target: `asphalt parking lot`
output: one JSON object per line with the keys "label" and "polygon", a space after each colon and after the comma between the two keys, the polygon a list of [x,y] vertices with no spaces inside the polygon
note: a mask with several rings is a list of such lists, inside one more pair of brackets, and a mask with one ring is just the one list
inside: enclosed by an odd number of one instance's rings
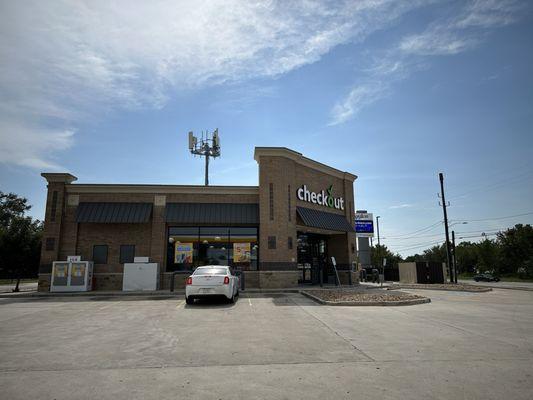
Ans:
{"label": "asphalt parking lot", "polygon": [[0,397],[8,399],[76,399],[99,398],[128,399],[175,399],[188,398],[211,399],[346,399],[350,398],[379,399],[533,399],[532,377],[533,353],[533,291],[497,290],[487,293],[461,293],[421,290],[408,290],[432,298],[432,303],[405,307],[336,307],[320,306],[299,294],[243,296],[233,305],[210,302],[187,307],[181,297],[153,300],[136,298],[64,299],[0,299]]}

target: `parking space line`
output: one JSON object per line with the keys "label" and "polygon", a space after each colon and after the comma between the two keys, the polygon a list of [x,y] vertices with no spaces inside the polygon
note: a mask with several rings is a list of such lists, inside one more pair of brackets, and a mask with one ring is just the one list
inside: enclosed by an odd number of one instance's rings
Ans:
{"label": "parking space line", "polygon": [[179,301],[176,307],[176,309],[178,309],[182,307],[184,305],[185,301],[184,300],[180,300],[182,301]]}
{"label": "parking space line", "polygon": [[113,306],[117,303],[121,302],[121,300],[117,300],[117,301],[110,302],[110,304],[103,306],[98,308],[98,311],[101,311],[109,308]]}
{"label": "parking space line", "polygon": [[252,303],[250,298],[248,297],[249,306],[252,307]]}

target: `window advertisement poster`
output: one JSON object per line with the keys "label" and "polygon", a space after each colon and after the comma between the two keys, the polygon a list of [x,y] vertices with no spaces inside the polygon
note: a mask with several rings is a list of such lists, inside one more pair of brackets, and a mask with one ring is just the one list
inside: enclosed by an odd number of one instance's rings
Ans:
{"label": "window advertisement poster", "polygon": [[85,264],[78,263],[74,263],[72,264],[71,275],[72,277],[83,278],[85,277]]}
{"label": "window advertisement poster", "polygon": [[237,242],[233,243],[233,259],[234,263],[247,263],[251,261],[251,244],[248,242],[244,243],[240,243]]}
{"label": "window advertisement poster", "polygon": [[193,243],[175,243],[175,257],[174,262],[177,264],[192,264],[193,260]]}
{"label": "window advertisement poster", "polygon": [[57,278],[67,278],[68,272],[68,263],[63,263],[65,264],[56,264],[54,270],[54,276]]}
{"label": "window advertisement poster", "polygon": [[73,285],[84,285],[85,281],[86,264],[82,263],[72,263],[71,270],[71,280],[70,284]]}

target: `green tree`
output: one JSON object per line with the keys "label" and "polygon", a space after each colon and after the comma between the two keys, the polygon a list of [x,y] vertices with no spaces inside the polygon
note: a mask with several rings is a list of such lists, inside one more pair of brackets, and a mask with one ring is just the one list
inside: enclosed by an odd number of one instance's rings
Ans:
{"label": "green tree", "polygon": [[0,191],[0,269],[1,275],[11,278],[17,278],[16,288],[13,290],[18,291],[21,276],[37,276],[41,246],[42,224],[39,220],[34,220],[30,217],[26,216],[26,212],[30,210],[31,206],[27,204],[27,199],[19,197],[12,193],[6,194]]}
{"label": "green tree", "polygon": [[457,269],[458,273],[471,272],[475,272],[478,262],[478,251],[476,243],[466,242],[460,242],[456,247],[456,255]]}
{"label": "green tree", "polygon": [[387,258],[387,267],[394,266],[401,262],[403,258],[399,254],[395,254],[390,251],[385,245],[381,244],[382,245],[376,245],[371,248],[371,261],[372,265],[376,268],[381,268],[383,258]]}
{"label": "green tree", "polygon": [[500,250],[500,257],[499,264],[501,273],[516,273],[523,269],[528,276],[533,276],[533,227],[528,224],[526,225],[518,224],[511,228],[497,234],[497,240]]}
{"label": "green tree", "polygon": [[445,244],[441,244],[443,245],[437,245],[430,248],[426,250],[424,250],[422,257],[423,257],[423,261],[432,262],[442,262],[446,263],[447,261],[446,247]]}
{"label": "green tree", "polygon": [[497,242],[489,239],[485,239],[477,244],[477,258],[478,256],[477,268],[480,272],[489,271],[493,271],[497,274],[501,273],[500,269],[499,260],[499,256],[500,250]]}
{"label": "green tree", "polygon": [[420,254],[416,253],[416,254],[406,257],[404,261],[407,262],[419,262],[424,261],[424,256]]}

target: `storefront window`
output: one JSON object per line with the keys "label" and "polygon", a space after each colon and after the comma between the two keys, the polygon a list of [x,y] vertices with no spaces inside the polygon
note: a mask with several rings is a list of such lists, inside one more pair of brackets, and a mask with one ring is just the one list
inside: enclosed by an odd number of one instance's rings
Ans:
{"label": "storefront window", "polygon": [[230,258],[232,261],[232,265],[243,270],[257,270],[258,260],[258,247],[257,228],[231,227],[229,237],[231,246],[230,249]]}
{"label": "storefront window", "polygon": [[197,266],[204,265],[229,265],[229,228],[225,227],[200,227],[199,230],[200,234],[199,239],[200,240],[199,247],[199,254]]}
{"label": "storefront window", "polygon": [[258,260],[258,229],[254,227],[170,227],[168,231],[167,271],[188,270],[204,265],[227,265],[246,270],[257,270]]}
{"label": "storefront window", "polygon": [[198,227],[169,227],[167,258],[167,271],[186,270],[190,270],[198,256]]}

